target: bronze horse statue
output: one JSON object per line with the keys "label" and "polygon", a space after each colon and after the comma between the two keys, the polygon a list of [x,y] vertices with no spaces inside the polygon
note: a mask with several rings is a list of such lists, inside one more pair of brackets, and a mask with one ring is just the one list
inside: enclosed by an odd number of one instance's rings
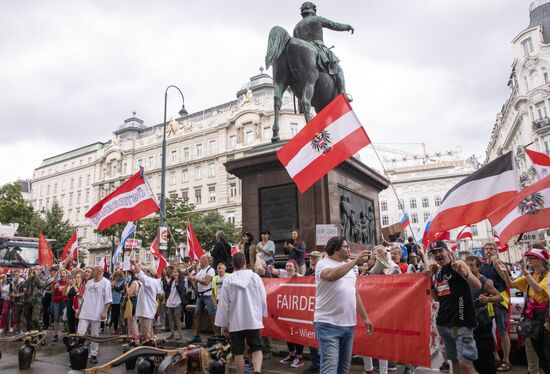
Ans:
{"label": "bronze horse statue", "polygon": [[291,37],[285,29],[279,26],[274,26],[269,33],[267,52],[265,59],[266,69],[273,65],[274,99],[274,118],[272,142],[279,142],[279,120],[282,103],[282,97],[285,91],[289,87],[298,99],[300,112],[304,114],[307,123],[311,120],[311,107],[313,106],[318,113],[338,95],[338,89],[334,78],[319,68],[317,63],[318,51],[311,43],[297,38]]}

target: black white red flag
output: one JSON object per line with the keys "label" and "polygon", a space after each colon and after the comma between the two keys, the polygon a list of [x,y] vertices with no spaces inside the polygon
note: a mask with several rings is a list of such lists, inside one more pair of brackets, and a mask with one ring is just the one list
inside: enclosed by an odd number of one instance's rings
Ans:
{"label": "black white red flag", "polygon": [[550,178],[545,178],[525,188],[507,203],[500,208],[492,212],[488,217],[494,229],[498,234],[503,244],[506,244],[514,235],[538,229],[550,227]]}
{"label": "black white red flag", "polygon": [[460,226],[474,224],[487,218],[489,213],[502,206],[515,196],[519,189],[518,179],[514,166],[513,152],[508,152],[489,163],[462,180],[448,191],[438,209],[430,227],[429,234],[430,239],[436,232],[443,232]]}

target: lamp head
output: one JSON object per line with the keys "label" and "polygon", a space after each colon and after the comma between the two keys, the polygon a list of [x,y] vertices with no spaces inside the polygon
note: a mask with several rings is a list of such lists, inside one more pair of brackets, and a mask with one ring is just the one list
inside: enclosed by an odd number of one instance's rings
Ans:
{"label": "lamp head", "polygon": [[179,114],[180,116],[184,116],[188,115],[188,113],[186,109],[185,110],[185,106],[186,105],[182,104],[182,108],[180,109]]}

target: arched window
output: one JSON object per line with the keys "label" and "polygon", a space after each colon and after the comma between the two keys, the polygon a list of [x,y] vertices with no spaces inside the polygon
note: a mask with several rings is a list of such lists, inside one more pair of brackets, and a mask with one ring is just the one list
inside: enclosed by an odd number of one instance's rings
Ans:
{"label": "arched window", "polygon": [[530,73],[530,81],[533,88],[540,86],[542,83],[540,76],[536,70],[532,70]]}

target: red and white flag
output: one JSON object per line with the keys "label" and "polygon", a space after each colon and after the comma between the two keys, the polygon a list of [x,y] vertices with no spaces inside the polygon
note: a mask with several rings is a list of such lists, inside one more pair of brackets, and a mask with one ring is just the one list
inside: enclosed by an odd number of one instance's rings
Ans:
{"label": "red and white flag", "polygon": [[77,231],[75,230],[72,235],[71,237],[65,246],[62,255],[62,260],[65,260],[67,257],[72,255],[73,259],[73,260],[77,260],[78,252],[78,244]]}
{"label": "red and white flag", "polygon": [[533,163],[533,166],[537,173],[540,179],[541,179],[550,175],[550,156],[546,155],[546,154],[530,150],[525,147],[525,151]]}
{"label": "red and white flag", "polygon": [[149,189],[143,176],[143,169],[136,173],[136,174],[126,181],[114,191],[91,208],[84,216],[90,219],[91,226],[98,230],[103,230],[114,224],[122,222],[135,221],[159,210],[160,209]]}
{"label": "red and white flag", "polygon": [[38,257],[38,263],[39,265],[43,265],[52,266],[52,265],[54,261],[54,256],[49,244],[45,238],[42,232],[40,232],[39,235],[38,250],[39,248]]}
{"label": "red and white flag", "polygon": [[283,147],[277,153],[278,158],[296,184],[302,194],[317,181],[338,165],[356,153],[371,142],[359,120],[350,105],[344,94],[340,94],[319,113],[296,135]]}
{"label": "red and white flag", "polygon": [[550,227],[550,178],[544,178],[539,181],[525,188],[506,204],[491,213],[488,218],[494,229],[500,237],[502,243],[506,244],[514,235],[542,228]]}
{"label": "red and white flag", "polygon": [[104,273],[108,272],[108,263],[107,258],[108,257],[104,256],[97,265],[97,266],[101,266],[103,267],[103,271]]}
{"label": "red and white flag", "polygon": [[167,262],[166,260],[160,252],[159,249],[159,244],[158,237],[155,237],[155,239],[151,245],[150,249],[150,253],[154,256],[156,260],[155,259],[157,277],[161,277],[164,269],[167,267]]}
{"label": "red and white flag", "polygon": [[188,254],[191,260],[199,260],[205,254],[193,230],[190,222],[188,222],[186,230],[187,232],[187,245],[189,250]]}
{"label": "red and white flag", "polygon": [[456,239],[457,242],[461,240],[469,239],[473,239],[471,227],[470,225],[467,225],[460,231]]}
{"label": "red and white flag", "polygon": [[508,249],[508,245],[506,245],[502,246],[500,239],[500,237],[494,232],[493,231],[493,236],[495,244],[497,247],[498,252],[501,253],[506,252]]}
{"label": "red and white flag", "polygon": [[519,186],[517,175],[514,166],[513,152],[508,152],[471,174],[451,188],[446,194],[433,219],[428,236],[433,237],[434,233],[450,230],[460,226],[474,224],[487,218],[488,214],[510,201],[517,193]]}

